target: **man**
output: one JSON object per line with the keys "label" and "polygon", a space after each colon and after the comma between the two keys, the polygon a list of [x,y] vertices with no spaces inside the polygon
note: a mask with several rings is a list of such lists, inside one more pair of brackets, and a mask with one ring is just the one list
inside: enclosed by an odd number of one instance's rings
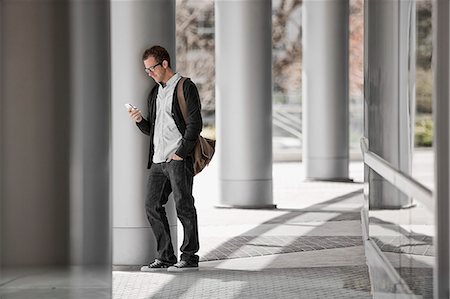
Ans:
{"label": "man", "polygon": [[[157,241],[157,258],[150,264],[142,267],[140,271],[151,271],[162,270],[175,271],[198,270],[198,253],[199,248],[197,214],[192,194],[193,178],[193,159],[191,155],[202,128],[201,106],[197,88],[193,82],[186,80],[183,85],[183,90],[186,100],[188,119],[185,123],[177,98],[177,87],[181,76],[171,69],[170,57],[166,49],[160,46],[153,46],[145,51],[142,57],[146,73],[157,83],[150,93],[147,101],[148,107],[148,115],[145,119],[137,108],[131,108],[127,111],[141,131],[150,137],[149,159],[147,167],[149,171],[145,205],[147,217]],[[172,246],[169,225],[164,207],[167,202],[169,193],[173,193],[178,218],[183,225],[184,233],[184,240],[180,249],[182,253],[178,263]]]}

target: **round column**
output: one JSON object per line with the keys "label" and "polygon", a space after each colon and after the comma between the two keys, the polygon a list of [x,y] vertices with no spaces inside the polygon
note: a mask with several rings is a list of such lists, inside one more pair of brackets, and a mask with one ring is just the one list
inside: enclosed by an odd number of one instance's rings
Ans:
{"label": "round column", "polygon": [[11,1],[1,2],[0,31],[2,41],[0,45],[1,61],[1,107],[0,111],[2,146],[0,155],[1,167],[1,253],[0,262],[2,267],[27,267],[40,266],[44,267],[76,265],[81,266],[97,265],[104,271],[97,277],[110,287],[110,246],[111,236],[109,187],[110,105],[109,38],[109,6],[107,1]]}
{"label": "round column", "polygon": [[109,36],[110,24],[109,5],[105,0],[88,1],[81,1],[69,2],[70,12],[70,54],[71,68],[70,78],[71,86],[70,127],[71,133],[70,150],[70,255],[72,264],[106,264],[110,271],[111,251],[110,193],[110,161],[109,157],[110,139],[110,107],[111,103],[110,92],[110,74],[109,70],[110,42]]}
{"label": "round column", "polygon": [[272,181],[272,104],[271,51],[272,47],[271,36],[272,2],[268,0],[249,0],[235,1],[219,0],[215,2],[216,24],[216,115],[217,125],[220,192],[220,205],[225,206],[251,208],[273,208]]}
{"label": "round column", "polygon": [[[371,32],[370,38],[366,40],[365,101],[365,135],[369,140],[369,150],[375,153],[391,164],[392,166],[406,174],[411,175],[411,160],[413,148],[414,124],[414,112],[415,82],[415,59],[410,59],[415,57],[415,8],[414,1],[369,1],[367,11],[366,32]],[[407,196],[372,170],[369,173],[369,201],[370,209],[394,209],[410,207],[413,200]]]}
{"label": "round column", "polygon": [[[145,73],[141,57],[145,49],[153,45],[158,44],[166,48],[170,54],[172,67],[175,67],[175,0],[159,0],[145,1],[111,1],[112,94],[112,163],[113,232],[113,265],[138,265],[153,260],[156,256],[156,241],[147,221],[144,204],[146,183],[148,170],[146,169],[148,159],[149,137],[141,133],[135,124],[129,117],[124,107],[124,103],[131,103],[138,107],[145,115],[147,111],[147,97],[154,83]],[[177,248],[176,235],[177,220],[173,201],[171,198],[166,206],[174,248]]]}
{"label": "round column", "polygon": [[348,59],[348,30],[349,4],[348,0],[305,0],[303,5],[303,91],[303,160],[305,164],[306,178],[321,180],[348,180],[349,148]]}

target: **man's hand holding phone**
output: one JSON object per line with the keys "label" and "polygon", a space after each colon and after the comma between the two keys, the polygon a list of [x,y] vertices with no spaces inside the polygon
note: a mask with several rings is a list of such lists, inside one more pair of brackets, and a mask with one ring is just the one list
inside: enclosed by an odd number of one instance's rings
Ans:
{"label": "man's hand holding phone", "polygon": [[139,109],[133,105],[128,103],[124,105],[126,107],[130,117],[137,123],[142,121],[142,115]]}

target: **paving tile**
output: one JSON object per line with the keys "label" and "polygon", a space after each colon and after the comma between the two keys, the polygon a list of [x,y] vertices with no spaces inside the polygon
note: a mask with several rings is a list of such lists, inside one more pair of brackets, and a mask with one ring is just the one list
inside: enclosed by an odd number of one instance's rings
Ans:
{"label": "paving tile", "polygon": [[214,248],[209,247],[207,238],[203,239],[203,247],[209,249],[207,252],[203,249],[204,254],[200,256],[200,261],[205,261],[217,259],[235,258],[242,257],[267,255],[291,252],[297,252],[338,248],[362,246],[362,237],[346,236],[339,237],[333,236],[310,236],[304,237],[284,236],[266,237],[256,237],[252,239],[239,238],[237,237]]}
{"label": "paving tile", "polygon": [[[363,205],[360,184],[326,182],[302,182],[300,176],[294,173],[302,173],[297,167],[303,167],[300,163],[274,164],[274,200],[280,209],[272,210],[218,209],[212,208],[210,186],[217,186],[217,175],[214,171],[214,161],[208,170],[197,176],[194,188],[199,221],[200,243],[200,271],[189,273],[142,273],[134,271],[114,271],[113,276],[113,299],[166,298],[296,298],[319,299],[328,298],[371,298],[369,277],[362,244],[360,216],[360,210]],[[357,164],[360,169],[359,173],[363,173],[362,163]]]}
{"label": "paving tile", "polygon": [[[196,272],[179,275],[155,273],[133,273],[115,272],[113,276],[115,289],[113,291],[113,299],[140,298],[268,298],[325,298],[371,298],[368,272],[366,267],[361,266],[331,267],[300,269],[271,269],[259,271],[213,270],[209,269]],[[116,288],[122,289],[116,292]]]}

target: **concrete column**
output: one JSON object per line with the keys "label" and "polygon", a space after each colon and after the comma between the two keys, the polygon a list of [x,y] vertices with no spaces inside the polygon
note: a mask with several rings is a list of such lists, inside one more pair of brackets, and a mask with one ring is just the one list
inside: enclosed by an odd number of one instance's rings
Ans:
{"label": "concrete column", "polygon": [[93,1],[70,1],[70,55],[71,69],[70,78],[71,96],[70,119],[71,123],[70,154],[70,226],[71,236],[70,251],[72,264],[102,264],[110,266],[112,253],[111,246],[110,195],[110,126],[111,122],[110,113],[111,106],[110,87],[110,12],[109,1],[101,0]]}
{"label": "concrete column", "polygon": [[219,169],[220,191],[220,205],[227,206],[253,208],[262,208],[273,207],[272,182],[272,114],[271,45],[271,17],[272,4],[270,0],[240,0],[236,1],[219,0],[215,2],[216,26],[216,110]]}
{"label": "concrete column", "polygon": [[303,4],[302,24],[303,32],[303,134],[303,149],[306,178],[321,180],[348,180],[349,144],[348,72],[348,44],[349,0],[326,0],[322,1],[306,0]]}
{"label": "concrete column", "polygon": [[111,274],[109,182],[109,145],[110,77],[108,68],[109,62],[109,10],[107,1],[76,2],[64,1],[11,1],[0,2],[1,60],[1,146],[1,222],[0,227],[1,267],[44,267],[72,265],[95,265],[104,270],[101,277],[107,285],[111,285]]}
{"label": "concrete column", "polygon": [[449,134],[450,124],[449,120],[450,114],[450,92],[448,83],[450,79],[450,46],[449,42],[450,30],[450,5],[448,1],[444,0],[438,0],[433,3],[433,66],[433,104],[434,126],[434,137],[433,144],[435,156],[435,187],[434,192],[435,214],[435,235],[434,240],[436,261],[435,259],[433,276],[434,284],[434,298],[448,298],[450,294],[449,280],[450,254],[449,217],[450,211],[449,198],[450,192],[449,188],[450,150],[450,138]]}
{"label": "concrete column", "polygon": [[1,116],[2,140],[1,172],[2,182],[1,239],[0,244],[2,251],[1,261],[3,267],[52,265],[67,263],[69,249],[66,239],[69,226],[67,209],[69,205],[68,164],[69,143],[67,138],[70,119],[69,107],[70,101],[68,67],[68,23],[61,18],[68,18],[67,5],[61,3],[60,8],[47,2],[11,1],[1,1],[2,14],[0,18],[2,66],[1,73],[2,86],[0,98],[2,102]]}
{"label": "concrete column", "polygon": [[[111,1],[111,8],[112,92],[112,159],[113,237],[113,265],[139,265],[153,260],[156,256],[156,241],[146,218],[144,202],[147,174],[147,169],[149,137],[141,133],[128,115],[124,107],[124,103],[132,103],[147,114],[147,97],[154,83],[145,73],[142,61],[142,55],[145,49],[155,44],[161,45],[169,51],[172,67],[175,67],[175,0],[140,0],[138,1]],[[177,220],[173,201],[171,198],[166,208],[171,229],[173,245],[177,248],[176,235]]]}
{"label": "concrete column", "polygon": [[[365,134],[369,141],[369,150],[379,155],[397,169],[407,174],[411,174],[411,161],[413,146],[414,122],[414,114],[415,50],[415,7],[413,1],[398,1],[383,0],[379,1],[368,1],[368,5],[366,21],[366,57]],[[411,200],[397,189],[374,172],[370,170],[369,177],[369,204],[371,209],[388,208],[398,208],[410,206]]]}

